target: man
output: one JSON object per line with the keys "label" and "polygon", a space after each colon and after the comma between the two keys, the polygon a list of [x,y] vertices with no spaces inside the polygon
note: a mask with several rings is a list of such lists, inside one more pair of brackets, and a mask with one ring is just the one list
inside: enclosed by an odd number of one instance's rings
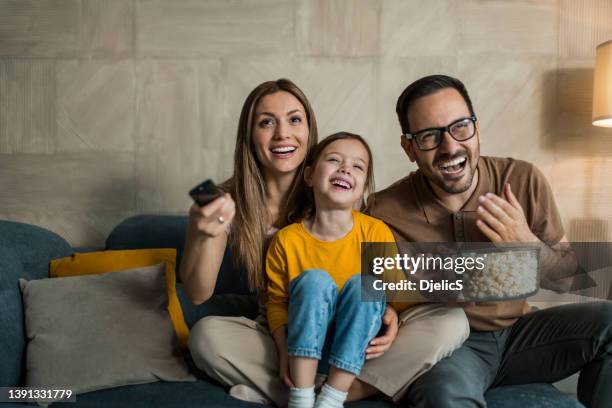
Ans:
{"label": "man", "polygon": [[[370,202],[369,213],[383,220],[391,227],[398,241],[449,242],[541,242],[544,279],[565,284],[576,263],[567,261],[568,255],[560,243],[566,241],[558,211],[550,187],[541,173],[532,164],[517,160],[480,156],[480,129],[467,90],[459,80],[447,76],[436,75],[423,78],[408,86],[399,98],[396,109],[402,130],[401,145],[411,161],[417,163],[419,169],[378,194]],[[612,301],[569,305],[531,312],[527,301],[512,301],[464,304],[464,309],[470,323],[471,333],[467,341],[451,356],[441,361],[412,385],[405,400],[416,407],[485,407],[484,393],[488,388],[504,385],[541,382],[554,382],[581,370],[578,394],[580,401],[590,407],[612,407]]]}

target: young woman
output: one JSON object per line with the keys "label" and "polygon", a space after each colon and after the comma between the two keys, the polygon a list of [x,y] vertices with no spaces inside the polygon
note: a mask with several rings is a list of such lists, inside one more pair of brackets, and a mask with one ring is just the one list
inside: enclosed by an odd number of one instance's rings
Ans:
{"label": "young woman", "polygon": [[315,403],[315,377],[318,369],[330,373],[316,401],[316,407],[335,408],[341,407],[353,382],[364,364],[367,345],[379,331],[385,306],[384,293],[372,293],[373,301],[361,301],[361,243],[366,242],[395,242],[391,231],[383,222],[354,210],[363,200],[365,191],[373,192],[373,166],[370,148],[360,136],[344,131],[330,136],[316,146],[305,170],[305,179],[310,188],[312,205],[306,218],[279,231],[272,241],[266,259],[266,269],[268,277],[268,322],[280,356],[280,371],[286,384],[290,387],[289,408],[312,408]]}
{"label": "young woman", "polygon": [[[277,229],[289,224],[289,209],[296,208],[302,198],[303,190],[299,185],[303,182],[304,160],[308,152],[317,142],[317,128],[314,112],[302,91],[288,79],[260,83],[247,97],[240,115],[234,159],[234,176],[222,185],[227,193],[222,197],[201,208],[195,205],[190,208],[184,256],[181,263],[180,276],[188,295],[194,303],[199,304],[209,299],[213,293],[225,248],[229,246],[237,264],[244,266],[250,286],[261,298],[260,305],[265,304],[266,282],[263,266],[266,244]],[[231,394],[247,400],[261,401],[259,392],[279,406],[287,402],[287,391],[278,374],[278,353],[263,318],[255,321],[241,317],[208,317],[200,321],[191,328],[189,345],[195,364],[212,378],[233,389]],[[390,346],[397,332],[397,314],[388,307],[384,319],[389,328],[385,335],[374,340],[375,344],[367,350],[373,356],[382,355]]]}

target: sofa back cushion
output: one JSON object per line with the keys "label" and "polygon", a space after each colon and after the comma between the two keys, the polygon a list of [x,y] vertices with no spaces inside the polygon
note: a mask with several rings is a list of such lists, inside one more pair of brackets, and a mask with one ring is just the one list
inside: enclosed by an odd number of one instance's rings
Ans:
{"label": "sofa back cushion", "polygon": [[[106,241],[106,250],[156,248],[177,248],[177,260],[176,264],[177,278],[183,253],[185,236],[188,218],[187,216],[158,215],[139,215],[125,219],[112,230]],[[219,294],[249,294],[245,271],[241,268],[235,268],[232,263],[231,252],[228,247],[224,255],[214,293]]]}
{"label": "sofa back cushion", "polygon": [[0,220],[0,334],[0,386],[17,386],[23,384],[25,369],[24,365],[25,347],[22,301],[18,282],[19,278],[32,279],[41,279],[48,276],[48,266],[51,259],[67,256],[73,253],[70,245],[58,235],[45,229],[31,225],[15,222]]}

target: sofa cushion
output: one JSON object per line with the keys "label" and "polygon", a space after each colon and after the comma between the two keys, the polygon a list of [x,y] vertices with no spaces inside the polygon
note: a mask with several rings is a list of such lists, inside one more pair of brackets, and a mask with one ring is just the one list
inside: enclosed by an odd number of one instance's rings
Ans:
{"label": "sofa cushion", "polygon": [[189,332],[185,322],[176,290],[176,273],[175,269],[176,259],[176,248],[158,248],[156,249],[118,250],[82,253],[75,253],[70,256],[51,261],[49,273],[49,277],[63,277],[96,274],[112,271],[124,270],[134,268],[154,265],[162,262],[165,264],[166,284],[168,303],[167,308],[181,347],[187,348]]}
{"label": "sofa cushion", "polygon": [[[184,216],[154,215],[140,215],[125,219],[112,230],[106,241],[106,249],[170,248],[177,248],[177,271],[179,270],[183,252],[185,235],[188,218]],[[241,268],[233,268],[231,256],[231,252],[228,248],[224,254],[214,293],[218,294],[249,294],[245,271]]]}
{"label": "sofa cushion", "polygon": [[0,334],[0,386],[14,386],[23,384],[25,342],[21,296],[18,283],[18,278],[34,279],[45,278],[48,273],[48,263],[50,259],[69,255],[72,251],[69,244],[62,238],[53,232],[29,224],[0,220]]}
{"label": "sofa cushion", "polygon": [[78,393],[131,384],[139,384],[161,380],[172,381],[194,381],[178,348],[169,316],[163,305],[167,302],[165,262],[158,265],[102,274],[28,281],[20,280],[23,296],[28,343],[27,348],[27,368],[26,385],[32,387],[64,383]]}
{"label": "sofa cushion", "polygon": [[[73,251],[70,245],[60,236],[48,230],[32,225],[9,221],[0,221],[0,247],[9,248],[22,262],[24,275],[23,278],[30,279],[40,279],[48,276],[48,266],[49,260],[70,255]],[[18,284],[16,278],[14,284]]]}
{"label": "sofa cushion", "polygon": [[[128,406],[133,408],[156,407],[180,408],[201,407],[227,408],[231,407],[240,408],[265,407],[259,404],[247,403],[230,397],[224,389],[215,384],[203,381],[198,381],[191,383],[155,383],[122,387],[88,393],[77,396],[77,403],[56,403],[52,407],[65,408],[105,408],[111,406]],[[501,387],[490,390],[486,395],[487,404],[488,408],[506,408],[510,407],[535,408],[574,408],[583,407],[577,401],[565,396],[548,384],[530,384],[518,386]],[[394,405],[379,399],[370,399],[346,404],[347,408],[390,408]]]}
{"label": "sofa cushion", "polygon": [[177,269],[180,262],[183,251],[183,246],[187,221],[187,216],[155,215],[137,215],[123,220],[112,230],[106,240],[106,249],[132,249],[155,248],[177,248]]}
{"label": "sofa cushion", "polygon": [[[271,407],[266,405],[245,402],[231,397],[223,388],[215,384],[203,381],[199,381],[192,383],[157,383],[129,386],[93,392],[77,396],[77,404],[68,402],[52,404],[54,408],[102,408],[118,406],[136,408],[152,407],[179,408],[244,408]],[[371,399],[347,404],[347,407],[358,408],[391,408],[396,406],[379,399]]]}
{"label": "sofa cushion", "polygon": [[489,390],[485,395],[488,408],[514,408],[518,407],[529,408],[579,408],[584,407],[581,403],[557,390],[553,385],[539,383],[537,384],[527,384],[497,387]]}
{"label": "sofa cushion", "polygon": [[203,381],[187,383],[165,383],[161,382],[121,387],[88,393],[77,396],[77,402],[53,403],[52,408],[96,408],[119,407],[142,408],[146,407],[155,408],[161,407],[168,408],[202,408],[206,407],[217,408],[226,408],[230,407],[243,408],[265,407],[262,405],[244,402],[230,397],[224,389],[217,385]]}
{"label": "sofa cushion", "polygon": [[180,282],[177,286],[177,292],[182,304],[189,305],[183,308],[185,321],[189,328],[190,328],[201,319],[208,316],[243,316],[251,319],[255,319],[259,313],[259,309],[256,296],[246,295],[238,295],[228,294],[214,295],[204,303],[198,306],[192,305],[185,293]]}
{"label": "sofa cushion", "polygon": [[[106,241],[106,249],[173,248],[177,248],[177,257],[176,270],[179,271],[184,244],[184,240],[188,218],[184,216],[154,215],[140,215],[125,219],[113,229]],[[248,317],[253,317],[257,315],[257,307],[249,297],[229,296],[225,298],[231,301],[230,305],[223,306],[216,295],[250,295],[244,269],[233,267],[231,252],[228,248],[224,255],[215,288],[214,292],[216,300],[211,299],[202,305],[194,305],[185,294],[181,284],[177,283],[177,290],[181,305],[188,327],[192,326],[199,318],[211,315],[244,315]]]}
{"label": "sofa cushion", "polygon": [[1,334],[0,339],[0,385],[5,386],[15,386],[20,384],[22,376],[22,357],[25,345],[24,338],[22,304],[17,282],[18,277],[23,274],[21,261],[9,248],[0,247],[0,330]]}

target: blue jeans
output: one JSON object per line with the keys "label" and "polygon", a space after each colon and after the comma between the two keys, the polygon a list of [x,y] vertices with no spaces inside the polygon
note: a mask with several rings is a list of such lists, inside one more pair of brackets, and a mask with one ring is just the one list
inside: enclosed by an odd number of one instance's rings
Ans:
{"label": "blue jeans", "polygon": [[370,340],[374,338],[379,331],[386,305],[383,292],[379,293],[377,301],[361,301],[361,275],[355,275],[346,282],[341,293],[331,276],[325,271],[312,269],[304,272],[292,281],[289,289],[288,326],[287,346],[289,356],[310,358],[321,360],[329,352],[329,364],[353,374],[358,375],[364,363],[365,351]]}

